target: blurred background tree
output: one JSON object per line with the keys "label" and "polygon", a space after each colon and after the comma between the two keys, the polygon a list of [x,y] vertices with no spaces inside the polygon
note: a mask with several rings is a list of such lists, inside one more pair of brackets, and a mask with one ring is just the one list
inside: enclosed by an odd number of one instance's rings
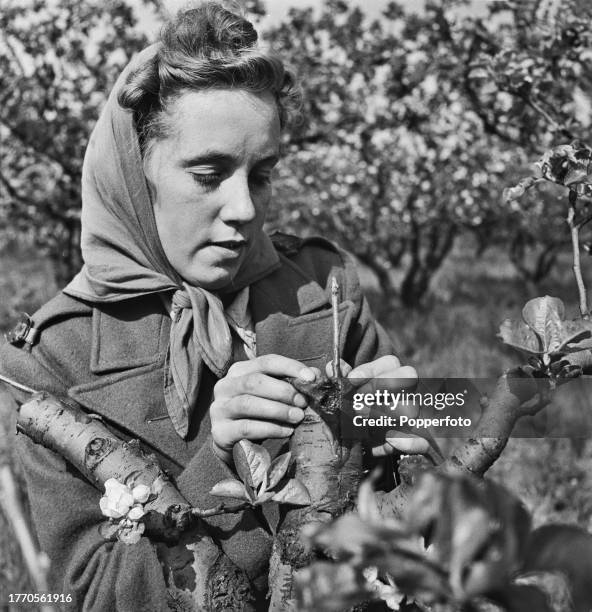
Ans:
{"label": "blurred background tree", "polygon": [[585,65],[592,58],[591,7],[581,2],[503,1],[488,3],[485,15],[473,16],[468,1],[443,0],[428,2],[421,13],[410,15],[392,1],[379,21],[367,22],[361,9],[341,0],[329,0],[320,14],[310,9],[292,10],[288,20],[266,37],[293,63],[304,89],[303,121],[292,129],[287,145],[288,152],[278,189],[277,225],[325,234],[348,248],[376,273],[388,298],[397,295],[406,306],[417,305],[429,288],[431,280],[451,252],[457,236],[475,232],[479,252],[492,245],[504,246],[522,277],[536,285],[551,271],[560,249],[568,243],[566,232],[556,232],[561,221],[554,196],[545,197],[543,205],[530,199],[530,205],[503,202],[502,190],[550,145],[589,136],[591,83]]}
{"label": "blurred background tree", "polygon": [[[0,225],[3,240],[24,240],[34,245],[51,260],[58,285],[64,285],[80,267],[80,185],[83,156],[88,138],[111,85],[132,55],[147,44],[146,35],[138,29],[138,12],[126,0],[110,0],[107,4],[98,0],[41,2],[37,0],[13,1],[2,0],[0,14],[0,130],[3,153],[0,165]],[[142,9],[156,11],[158,6],[147,1]]]}

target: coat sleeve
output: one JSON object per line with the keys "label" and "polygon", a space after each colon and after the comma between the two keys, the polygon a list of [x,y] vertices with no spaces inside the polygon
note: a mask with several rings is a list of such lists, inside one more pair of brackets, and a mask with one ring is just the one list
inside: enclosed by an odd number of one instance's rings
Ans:
{"label": "coat sleeve", "polygon": [[[32,515],[41,547],[51,559],[49,579],[52,592],[72,596],[72,601],[66,605],[66,609],[80,611],[123,611],[167,610],[165,584],[162,570],[155,549],[149,540],[143,537],[135,544],[107,541],[99,534],[99,525],[105,521],[99,509],[100,492],[89,483],[64,459],[20,434],[16,441],[27,485]],[[42,389],[59,397],[65,395],[64,384],[32,355],[5,343],[0,350],[0,368],[3,374],[33,388]],[[17,401],[25,399],[21,395]]]}

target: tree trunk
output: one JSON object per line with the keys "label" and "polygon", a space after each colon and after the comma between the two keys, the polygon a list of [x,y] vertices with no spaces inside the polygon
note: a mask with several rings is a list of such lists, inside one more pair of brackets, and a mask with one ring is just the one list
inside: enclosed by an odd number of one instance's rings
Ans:
{"label": "tree trunk", "polygon": [[83,263],[80,245],[80,219],[72,218],[63,223],[63,238],[56,243],[50,251],[50,259],[52,262],[55,280],[58,287],[61,288],[68,284],[81,268]]}
{"label": "tree trunk", "polygon": [[313,558],[303,545],[302,532],[304,525],[327,522],[349,509],[353,509],[357,492],[362,476],[362,445],[359,440],[345,439],[341,421],[345,414],[340,410],[342,385],[325,380],[322,396],[311,397],[310,388],[298,388],[311,399],[311,406],[306,409],[304,419],[296,429],[290,441],[290,449],[295,460],[295,477],[307,487],[312,501],[312,505],[304,508],[283,508],[283,513],[275,539],[270,564],[270,612],[288,612],[295,609],[294,579],[299,569],[309,565]]}
{"label": "tree trunk", "polygon": [[407,307],[413,307],[418,306],[429,288],[430,283],[434,275],[441,267],[445,259],[453,248],[458,229],[455,225],[435,224],[429,228],[424,228],[412,221],[412,236],[410,240],[410,247],[411,261],[400,288],[400,297],[403,304]]}

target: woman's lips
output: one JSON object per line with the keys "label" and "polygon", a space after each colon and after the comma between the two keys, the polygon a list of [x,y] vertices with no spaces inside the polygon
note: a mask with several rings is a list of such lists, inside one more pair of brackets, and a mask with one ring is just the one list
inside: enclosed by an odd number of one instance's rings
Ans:
{"label": "woman's lips", "polygon": [[247,245],[247,240],[228,240],[226,241],[219,241],[211,242],[210,246],[214,247],[222,256],[231,258],[239,256]]}

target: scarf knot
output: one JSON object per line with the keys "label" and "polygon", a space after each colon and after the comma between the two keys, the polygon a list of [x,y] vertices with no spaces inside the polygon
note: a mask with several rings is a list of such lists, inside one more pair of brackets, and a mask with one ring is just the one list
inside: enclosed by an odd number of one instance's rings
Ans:
{"label": "scarf knot", "polygon": [[189,294],[186,289],[179,289],[173,293],[172,300],[172,317],[174,321],[177,321],[180,316],[183,309],[190,309],[192,306],[191,300]]}

